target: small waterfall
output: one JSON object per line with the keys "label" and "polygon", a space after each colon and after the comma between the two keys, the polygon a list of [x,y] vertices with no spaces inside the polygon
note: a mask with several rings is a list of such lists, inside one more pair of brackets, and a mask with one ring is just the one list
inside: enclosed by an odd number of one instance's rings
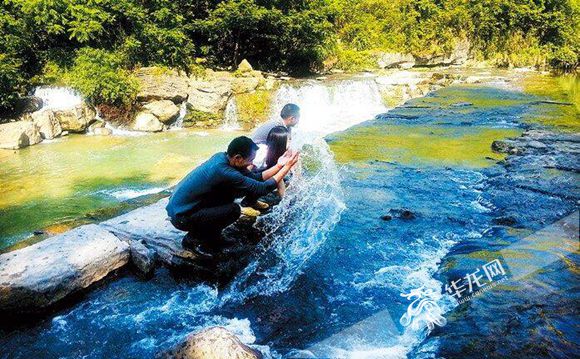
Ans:
{"label": "small waterfall", "polygon": [[231,96],[228,100],[224,113],[224,123],[221,128],[227,131],[233,131],[238,130],[241,128],[238,121],[237,108],[237,103],[235,97]]}
{"label": "small waterfall", "polygon": [[276,93],[272,108],[272,118],[278,118],[281,108],[287,103],[297,103],[301,109],[301,120],[296,130],[307,133],[312,136],[324,136],[331,133],[344,130],[354,125],[373,118],[380,113],[384,113],[387,109],[383,103],[379,89],[373,78],[347,80],[326,84],[322,84],[317,82],[299,86],[284,85]]}
{"label": "small waterfall", "polygon": [[83,100],[82,96],[76,91],[70,88],[64,87],[41,86],[34,89],[32,95],[41,98],[43,102],[43,109],[60,110],[73,108],[82,104]]}
{"label": "small waterfall", "polygon": [[181,103],[179,115],[178,117],[175,121],[170,127],[170,129],[179,129],[183,127],[183,123],[184,119],[187,114],[187,101],[185,101]]}
{"label": "small waterfall", "polygon": [[[353,125],[373,118],[377,114],[385,111],[377,85],[372,79],[342,81],[328,85],[308,83],[302,86],[284,86],[278,91],[272,104],[272,117],[276,118],[284,104],[291,102],[298,104],[301,109],[301,121],[293,136],[291,147],[301,150],[302,161],[305,165],[301,174],[293,175],[291,187],[281,202],[266,215],[260,217],[256,225],[266,233],[265,243],[272,243],[257,260],[250,264],[232,283],[222,298],[222,303],[239,302],[255,296],[270,295],[287,290],[299,274],[305,264],[325,242],[328,235],[340,219],[342,212],[345,208],[339,172],[332,153],[323,137],[328,134],[345,129]],[[231,102],[232,108],[236,102]]]}

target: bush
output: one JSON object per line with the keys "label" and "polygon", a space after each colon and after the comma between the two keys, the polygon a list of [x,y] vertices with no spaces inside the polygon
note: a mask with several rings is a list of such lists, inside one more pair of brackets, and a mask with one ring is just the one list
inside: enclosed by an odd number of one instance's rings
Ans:
{"label": "bush", "polygon": [[19,96],[20,91],[21,92],[24,81],[20,74],[20,65],[19,61],[8,57],[7,55],[0,53],[0,112],[9,111],[13,109],[14,103]]}
{"label": "bush", "polygon": [[122,58],[117,54],[98,49],[86,48],[79,50],[73,66],[65,76],[65,82],[82,93],[87,100],[95,104],[106,104],[118,106],[127,105],[131,104],[135,100],[138,89],[138,82],[128,71],[121,68]]}

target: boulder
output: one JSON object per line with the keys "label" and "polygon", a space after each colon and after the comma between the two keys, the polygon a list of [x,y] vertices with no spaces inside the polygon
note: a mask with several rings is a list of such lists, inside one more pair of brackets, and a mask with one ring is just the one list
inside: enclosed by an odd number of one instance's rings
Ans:
{"label": "boulder", "polygon": [[0,124],[0,148],[7,149],[17,149],[36,144],[42,141],[42,138],[38,127],[33,121],[19,121],[2,124]]}
{"label": "boulder", "polygon": [[135,119],[132,125],[132,129],[137,131],[150,132],[158,132],[163,130],[164,126],[157,118],[156,116],[151,113],[147,111],[148,112],[141,112],[137,114]]}
{"label": "boulder", "polygon": [[261,353],[249,347],[241,342],[233,333],[222,327],[211,327],[198,333],[193,333],[186,337],[184,341],[172,350],[157,356],[160,358],[198,359],[262,359]]}
{"label": "boulder", "polygon": [[381,53],[378,57],[377,62],[378,66],[383,69],[397,67],[406,69],[411,68],[415,65],[415,58],[411,54],[393,53]]}
{"label": "boulder", "polygon": [[59,121],[55,117],[52,111],[48,110],[40,110],[29,115],[31,119],[38,127],[41,135],[43,139],[52,139],[59,136],[62,132],[62,128]]}
{"label": "boulder", "polygon": [[189,79],[186,75],[173,70],[165,69],[157,67],[145,67],[136,71],[135,75],[139,82],[140,89],[137,95],[137,100],[143,102],[149,102],[157,100],[170,100],[175,103],[179,103],[185,101],[188,95]]}
{"label": "boulder", "polygon": [[225,108],[228,100],[232,92],[232,80],[223,78],[209,81],[205,80],[192,80],[188,99],[188,106],[193,110],[214,114],[221,114]]}
{"label": "boulder", "polygon": [[60,124],[63,131],[66,131],[80,133],[85,132],[89,125],[94,121],[96,114],[95,110],[84,103],[69,109],[64,109],[54,110],[53,114]]}
{"label": "boulder", "polygon": [[245,59],[243,59],[238,66],[237,70],[243,73],[245,72],[249,72],[253,71],[253,68],[249,62]]}
{"label": "boulder", "polygon": [[102,279],[110,273],[128,263],[129,259],[129,245],[97,225],[92,224],[79,227],[72,230],[27,247],[0,255],[0,312],[13,314],[18,313],[30,313],[37,312],[58,302],[70,295],[88,287],[92,284]]}
{"label": "boulder", "polygon": [[171,122],[178,118],[180,110],[181,109],[172,102],[173,101],[167,100],[159,100],[152,102],[148,103],[143,106],[159,119],[158,120],[166,124]]}
{"label": "boulder", "polygon": [[245,93],[253,91],[257,88],[261,81],[264,81],[263,77],[238,77],[233,79],[232,86],[232,92],[235,94]]}

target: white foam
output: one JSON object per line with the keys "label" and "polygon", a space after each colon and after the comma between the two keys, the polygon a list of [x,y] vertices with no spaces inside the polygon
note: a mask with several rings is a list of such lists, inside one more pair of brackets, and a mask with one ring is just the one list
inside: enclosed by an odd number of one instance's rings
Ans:
{"label": "white foam", "polygon": [[161,192],[167,188],[165,187],[152,187],[154,188],[140,189],[141,190],[135,189],[131,189],[109,190],[99,192],[115,198],[119,200],[126,200],[135,198],[146,195],[155,194]]}
{"label": "white foam", "polygon": [[83,100],[82,96],[76,91],[67,87],[62,87],[43,86],[35,88],[33,95],[42,99],[43,103],[42,109],[60,110],[73,108],[82,104]]}

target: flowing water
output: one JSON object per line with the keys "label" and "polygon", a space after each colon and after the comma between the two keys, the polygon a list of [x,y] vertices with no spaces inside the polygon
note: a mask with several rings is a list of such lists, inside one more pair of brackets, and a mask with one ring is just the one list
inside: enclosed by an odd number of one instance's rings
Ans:
{"label": "flowing water", "polygon": [[[270,357],[298,357],[387,358],[419,357],[446,347],[453,332],[428,335],[430,330],[445,324],[450,312],[456,310],[458,303],[444,292],[445,270],[440,263],[457,244],[483,240],[489,233],[496,208],[488,193],[487,182],[502,157],[490,151],[491,141],[519,135],[529,123],[563,124],[576,133],[577,112],[549,112],[537,100],[542,98],[502,81],[492,84],[451,86],[376,117],[386,110],[374,80],[365,78],[326,84],[310,83],[281,87],[272,106],[274,115],[282,104],[292,100],[302,107],[302,122],[293,134],[293,146],[303,149],[303,172],[294,176],[288,196],[256,224],[266,231],[271,246],[260,248],[254,260],[226,287],[218,290],[211,285],[178,281],[161,269],[151,281],[140,281],[129,274],[88,294],[81,302],[31,327],[5,332],[0,340],[2,357],[91,357],[150,357],[178,342],[187,333],[212,325],[223,325]],[[85,161],[70,176],[56,175],[64,185],[48,182],[39,186],[14,187],[6,195],[17,196],[6,203],[27,203],[28,207],[10,206],[3,212],[13,220],[1,219],[3,231],[46,200],[46,192],[55,186],[52,205],[65,209],[79,199],[77,214],[102,205],[96,199],[115,202],[134,195],[131,191],[153,191],[180,177],[198,160],[228,143],[222,131],[206,137],[187,130],[149,137],[99,139],[87,146],[87,137],[72,137],[55,144],[37,146],[3,157],[2,177],[17,172],[12,183],[50,171],[54,166],[69,171],[68,164]],[[576,205],[537,197],[537,204],[565,215]],[[391,210],[410,209],[414,214],[414,219],[395,218],[387,222],[380,218]],[[31,226],[22,224],[19,229],[1,233],[10,243]],[[514,309],[513,304],[494,311],[497,319],[507,321]],[[43,214],[34,225],[52,213],[50,199]],[[501,242],[510,234],[497,232],[494,241]],[[468,260],[460,255],[452,258],[461,264]],[[568,337],[573,329],[559,329]],[[528,213],[528,208],[518,208],[519,213]],[[22,190],[37,187],[32,194]],[[515,335],[507,340],[522,340]]]}

